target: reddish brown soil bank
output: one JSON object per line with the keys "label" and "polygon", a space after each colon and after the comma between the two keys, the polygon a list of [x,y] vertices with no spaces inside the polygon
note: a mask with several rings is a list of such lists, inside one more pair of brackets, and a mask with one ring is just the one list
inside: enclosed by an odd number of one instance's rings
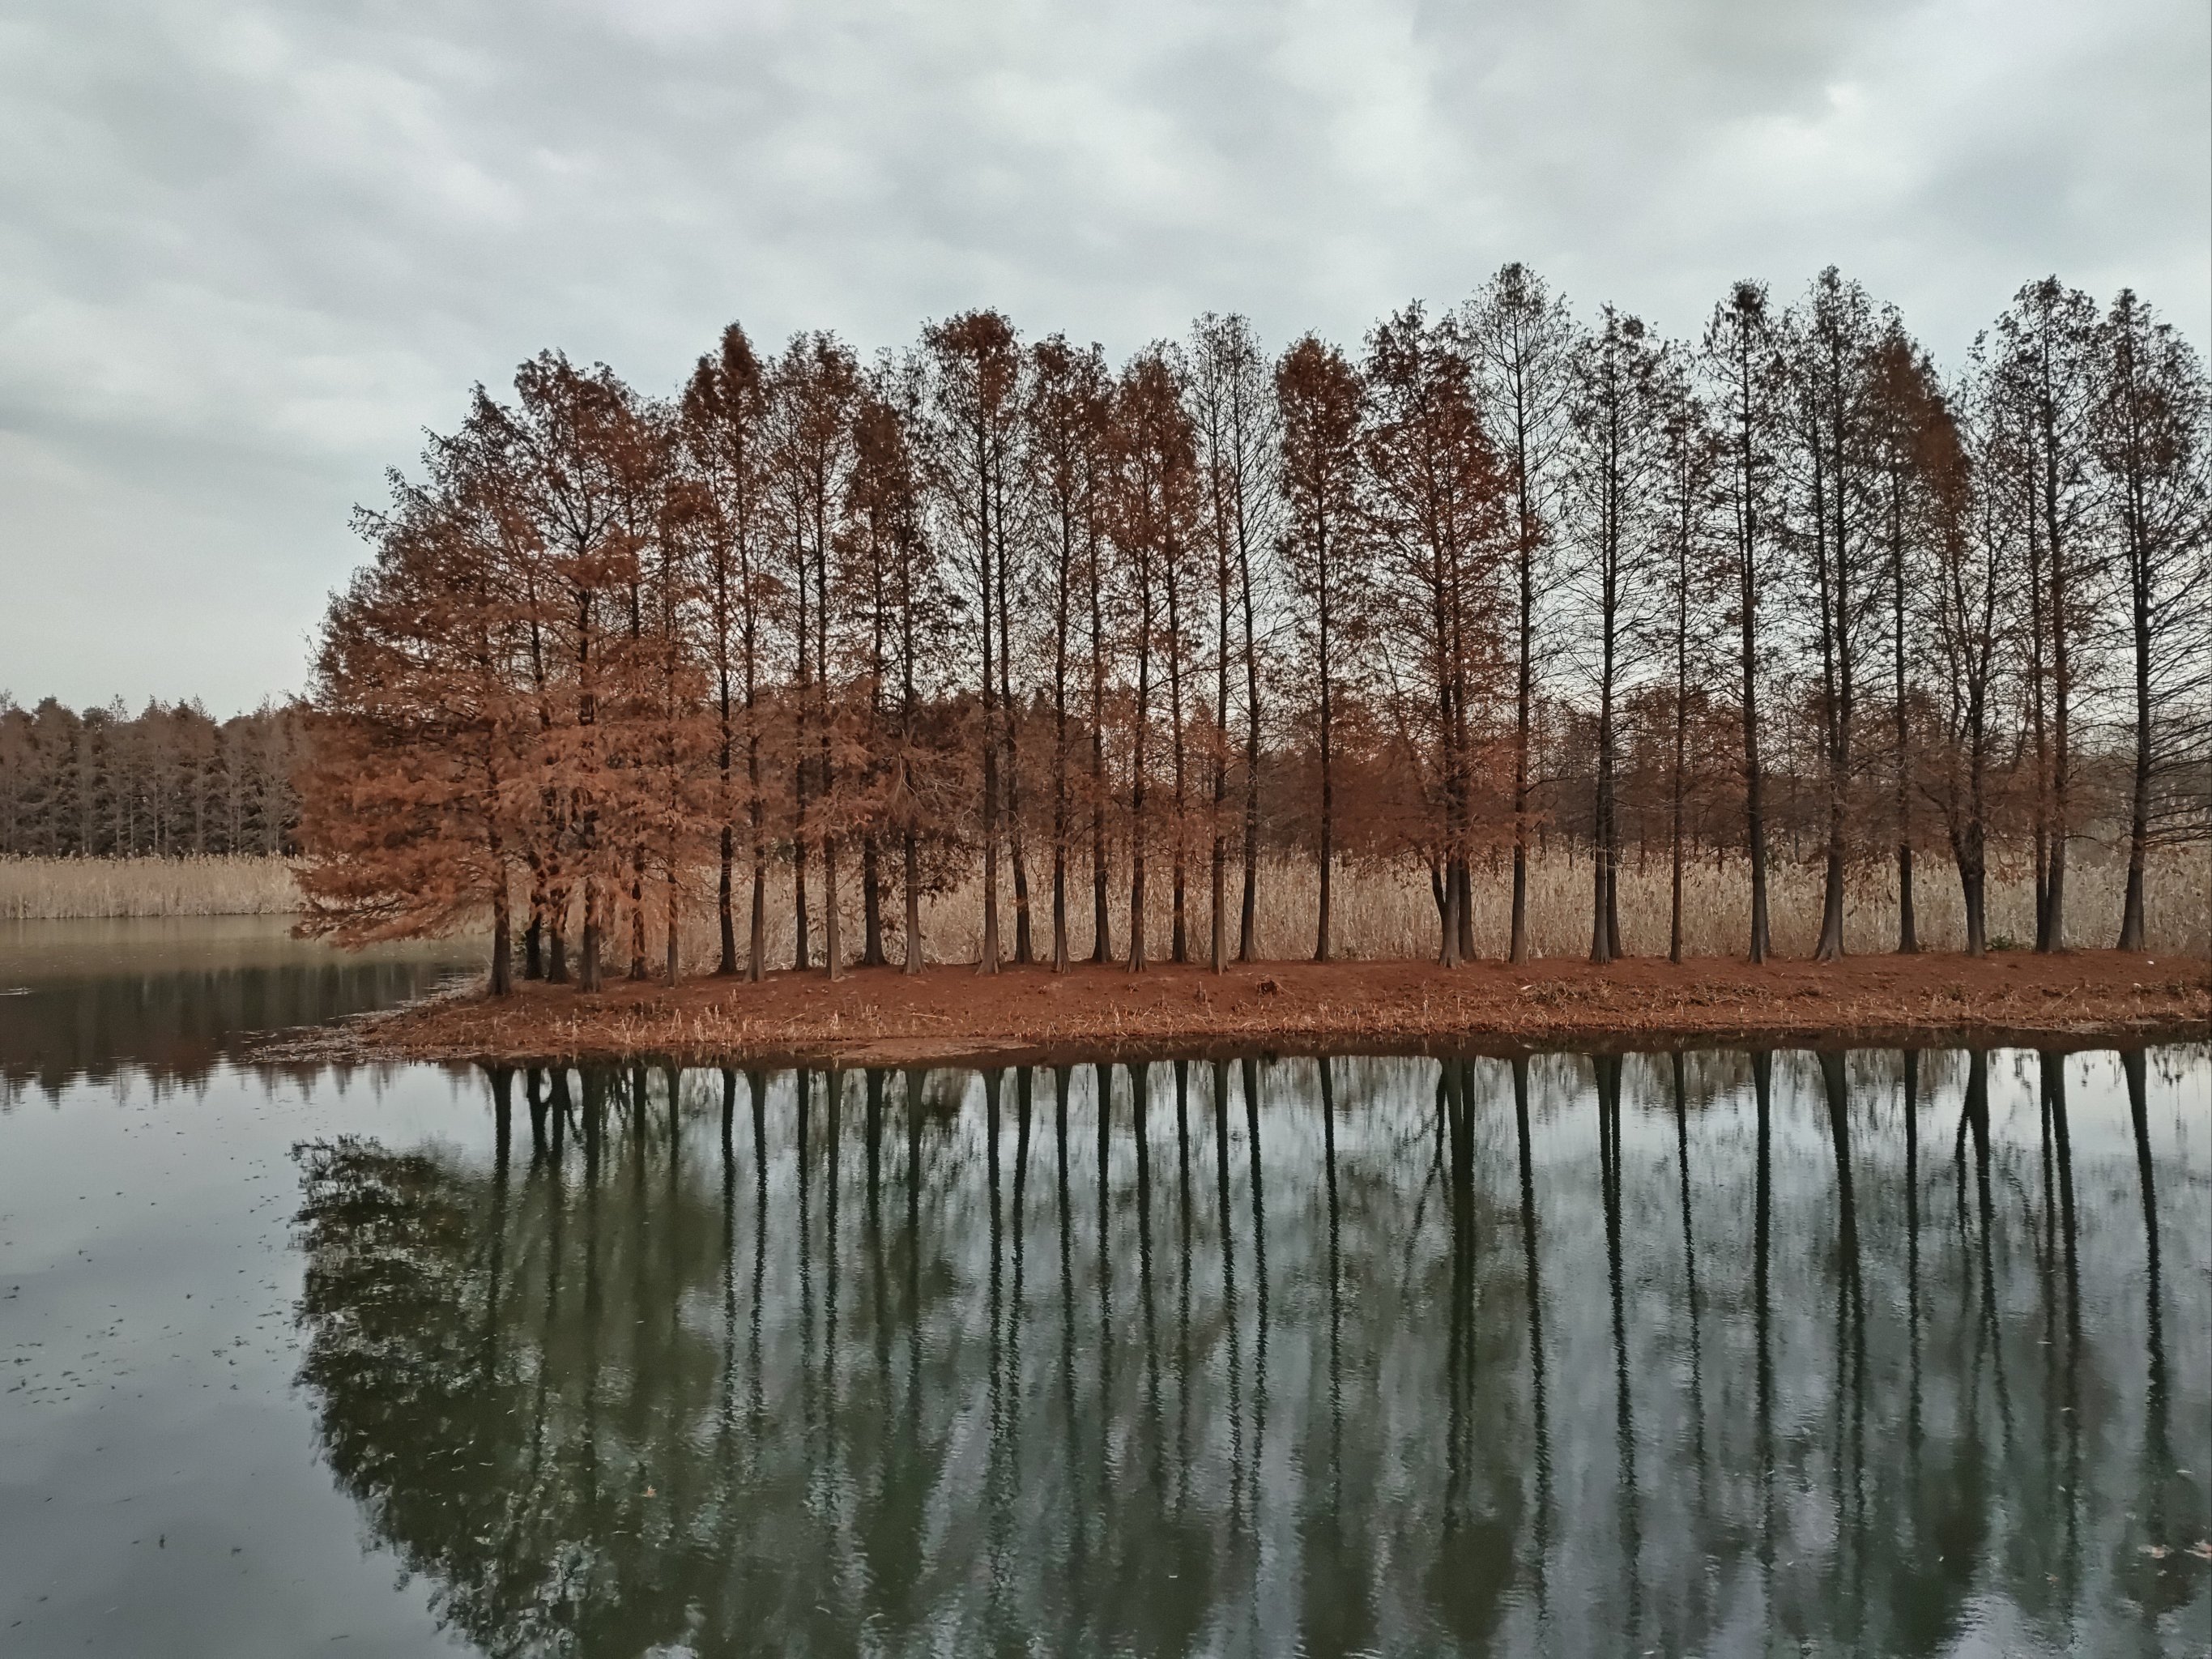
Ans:
{"label": "reddish brown soil bank", "polygon": [[1139,975],[1090,965],[1060,975],[1041,968],[1006,969],[994,978],[949,965],[910,978],[891,970],[854,970],[834,985],[819,973],[771,975],[763,984],[700,977],[678,987],[621,984],[588,999],[566,988],[526,985],[509,1000],[451,995],[332,1030],[275,1036],[262,1049],[270,1060],[579,1060],[653,1054],[690,1063],[803,1060],[859,1066],[1239,1050],[1505,1052],[1536,1045],[1620,1048],[1741,1042],[1771,1044],[2037,1042],[2067,1047],[2212,1036],[2212,969],[2203,960],[2083,951],[2056,957],[1865,956],[1835,963],[1627,961],[1601,969],[1561,959],[1519,968],[1487,961],[1450,970],[1416,963],[1265,963],[1216,975],[1199,967],[1158,967]]}

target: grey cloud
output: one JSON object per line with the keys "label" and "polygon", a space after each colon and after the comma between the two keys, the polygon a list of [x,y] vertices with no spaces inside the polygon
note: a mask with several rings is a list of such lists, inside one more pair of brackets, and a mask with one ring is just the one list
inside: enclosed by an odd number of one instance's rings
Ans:
{"label": "grey cloud", "polygon": [[1460,7],[1404,3],[860,6],[836,0],[300,4],[16,0],[0,32],[0,688],[73,699],[201,691],[219,708],[295,686],[320,601],[357,558],[347,514],[483,380],[549,343],[665,386],[734,314],[765,337],[828,324],[868,347],[908,340],[921,319],[981,301],[1124,351],[1209,307],[1244,309],[1277,340],[1310,325],[1346,339],[1405,298],[1456,299],[1505,258],[1534,262],[1586,308],[1607,299],[1690,331],[1731,276],[1762,273],[1786,295],[1832,259],[1895,301],[1950,362],[2021,281],[2053,269],[2100,294],[2132,282],[2202,341],[2212,295],[2212,40],[2194,0],[2121,0],[2106,5],[1600,0]]}

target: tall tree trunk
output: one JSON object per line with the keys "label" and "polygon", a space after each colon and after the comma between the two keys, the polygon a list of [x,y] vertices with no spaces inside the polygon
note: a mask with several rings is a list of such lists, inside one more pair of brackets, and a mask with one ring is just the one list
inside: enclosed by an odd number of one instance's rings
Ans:
{"label": "tall tree trunk", "polygon": [[1146,968],[1146,739],[1149,718],[1149,613],[1141,619],[1137,696],[1133,733],[1131,782],[1130,848],[1131,866],[1129,942],[1127,967],[1133,974]]}
{"label": "tall tree trunk", "polygon": [[1188,962],[1187,911],[1187,836],[1188,829],[1186,746],[1182,674],[1182,638],[1178,598],[1179,580],[1171,576],[1169,595],[1170,711],[1174,812],[1171,908],[1171,960],[1179,965]]}
{"label": "tall tree trunk", "polygon": [[1256,956],[1256,896],[1260,823],[1260,768],[1261,750],[1261,712],[1258,656],[1255,640],[1255,608],[1249,551],[1240,531],[1239,574],[1247,702],[1246,712],[1243,880],[1237,960],[1250,963]]}
{"label": "tall tree trunk", "polygon": [[678,982],[680,969],[680,912],[677,848],[671,843],[665,897],[665,973],[667,984],[672,988]]}
{"label": "tall tree trunk", "polygon": [[2130,550],[2130,576],[2135,714],[2134,760],[2130,793],[2128,866],[2121,926],[2116,944],[2118,950],[2141,952],[2145,947],[2145,876],[2149,835],[2149,810],[2153,772],[2151,667],[2153,645],[2146,558],[2140,551]]}
{"label": "tall tree trunk", "polygon": [[[1614,664],[1615,604],[1613,596],[1614,580],[1609,568],[1605,579],[1607,591],[1599,623],[1601,632],[1600,702],[1594,799],[1592,941],[1589,960],[1596,964],[1610,963],[1619,955],[1618,918],[1613,899],[1613,874],[1617,849],[1614,844],[1613,753],[1614,740],[1613,704]],[[1610,567],[1615,554],[1609,548],[1600,553]]]}
{"label": "tall tree trunk", "polygon": [[718,694],[718,814],[721,819],[718,838],[717,915],[720,952],[716,972],[720,976],[734,976],[738,971],[734,911],[734,874],[735,831],[731,803],[734,756],[732,693],[727,660],[728,637],[726,620],[719,625],[717,652],[720,659]]}
{"label": "tall tree trunk", "polygon": [[842,979],[845,972],[841,933],[840,901],[836,853],[837,839],[834,835],[824,834],[823,844],[823,960],[829,978],[834,981]]}
{"label": "tall tree trunk", "polygon": [[530,902],[530,913],[524,935],[525,978],[532,981],[544,977],[544,940],[546,896],[542,878],[533,872]]}
{"label": "tall tree trunk", "polygon": [[506,997],[513,993],[513,973],[510,901],[507,890],[506,866],[501,858],[498,836],[492,836],[494,877],[492,894],[493,930],[489,969],[489,993],[494,997]]}
{"label": "tall tree trunk", "polygon": [[1068,747],[1066,738],[1067,718],[1063,684],[1057,696],[1055,745],[1052,886],[1053,969],[1056,972],[1066,972],[1071,965],[1067,909],[1068,793],[1067,784]]}
{"label": "tall tree trunk", "polygon": [[734,827],[725,821],[719,832],[717,907],[720,953],[716,972],[722,976],[732,976],[738,972],[734,904]]}
{"label": "tall tree trunk", "polygon": [[2045,410],[2043,505],[2050,575],[2051,709],[2051,826],[2044,907],[2036,947],[2039,952],[2057,952],[2066,949],[2064,915],[2065,884],[2071,832],[2070,747],[2071,684],[2070,593],[2058,504],[2057,439],[2047,406]]}
{"label": "tall tree trunk", "polygon": [[885,964],[881,897],[882,883],[878,842],[872,830],[864,836],[862,845],[862,866],[864,941],[862,966],[877,967]]}
{"label": "tall tree trunk", "polygon": [[602,932],[601,899],[599,878],[595,873],[586,875],[583,884],[583,913],[579,982],[579,992],[594,994],[602,989],[601,939]]}
{"label": "tall tree trunk", "polygon": [[1322,678],[1319,741],[1321,768],[1321,809],[1317,851],[1318,903],[1314,959],[1318,963],[1330,960],[1332,933],[1332,874],[1334,851],[1334,804],[1333,702],[1330,675],[1328,666],[1329,646],[1325,601],[1319,639],[1323,667]]}
{"label": "tall tree trunk", "polygon": [[923,963],[920,907],[920,875],[917,837],[911,830],[905,832],[902,840],[902,879],[905,924],[903,972],[909,975],[921,973]]}
{"label": "tall tree trunk", "polygon": [[1108,802],[1104,756],[1104,650],[1098,550],[1095,537],[1091,544],[1086,569],[1089,591],[1091,652],[1091,856],[1093,904],[1092,963],[1104,964],[1112,959],[1110,929],[1109,882],[1107,858],[1105,817]]}
{"label": "tall tree trunk", "polygon": [[1971,957],[1981,957],[1986,951],[1985,903],[1983,871],[1978,865],[1961,857],[1959,865],[1966,938],[1966,954]]}
{"label": "tall tree trunk", "polygon": [[1685,563],[1677,563],[1677,599],[1674,629],[1676,655],[1670,788],[1670,899],[1669,962],[1679,965],[1684,958],[1684,835],[1686,731],[1688,575]]}
{"label": "tall tree trunk", "polygon": [[1227,842],[1224,814],[1227,791],[1231,609],[1231,586],[1225,561],[1218,564],[1217,695],[1214,712],[1212,785],[1211,806],[1210,931],[1210,964],[1216,974],[1225,972],[1227,963],[1226,875]]}
{"label": "tall tree trunk", "polygon": [[759,744],[754,717],[755,705],[749,668],[747,700],[748,719],[747,750],[749,848],[750,888],[746,975],[749,981],[760,982],[765,972],[766,929],[766,842],[764,828],[764,805],[761,787]]}
{"label": "tall tree trunk", "polygon": [[1519,490],[1519,534],[1516,539],[1517,612],[1516,635],[1516,714],[1512,806],[1514,824],[1509,960],[1517,964],[1528,961],[1530,951],[1527,916],[1528,884],[1528,817],[1529,810],[1534,684],[1533,653],[1534,577],[1534,515],[1528,498],[1523,467]]}
{"label": "tall tree trunk", "polygon": [[1002,548],[999,562],[1000,697],[1004,729],[1006,816],[1015,912],[1015,962],[1026,965],[1034,960],[1032,920],[1020,802],[1020,777],[1018,711],[1010,684],[1008,619],[1009,612],[1006,586],[1006,556]]}
{"label": "tall tree trunk", "polygon": [[808,849],[801,830],[794,832],[793,849],[794,921],[793,969],[804,972],[810,967],[810,921],[807,884]]}
{"label": "tall tree trunk", "polygon": [[1894,809],[1896,817],[1899,912],[1898,951],[1905,955],[1918,951],[1913,884],[1913,856],[1910,811],[1911,755],[1905,639],[1905,578],[1902,508],[1896,500],[1898,487],[1893,483],[1893,684],[1895,781]]}

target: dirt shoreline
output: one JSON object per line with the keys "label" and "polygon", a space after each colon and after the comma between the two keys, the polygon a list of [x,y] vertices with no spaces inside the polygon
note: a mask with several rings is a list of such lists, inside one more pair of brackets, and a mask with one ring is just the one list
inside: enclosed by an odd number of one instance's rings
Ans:
{"label": "dirt shoreline", "polygon": [[1453,970],[1408,961],[1241,965],[1219,976],[1200,966],[1160,966],[1136,976],[1112,966],[1009,968],[988,979],[967,966],[938,966],[911,978],[891,969],[855,969],[834,985],[820,973],[775,973],[760,983],[702,976],[678,986],[614,981],[599,997],[532,983],[501,1002],[470,991],[331,1027],[269,1035],[250,1056],[264,1063],[614,1061],[647,1056],[683,1064],[902,1066],[1316,1052],[1506,1054],[1564,1046],[1611,1050],[1745,1044],[1816,1047],[1977,1043],[2075,1048],[2212,1039],[2212,965],[2202,959],[2080,951],[2047,957],[2007,951],[1977,961],[1949,953],[1850,957],[1838,963],[1629,960],[1601,968],[1563,958],[1520,966],[1483,961]]}

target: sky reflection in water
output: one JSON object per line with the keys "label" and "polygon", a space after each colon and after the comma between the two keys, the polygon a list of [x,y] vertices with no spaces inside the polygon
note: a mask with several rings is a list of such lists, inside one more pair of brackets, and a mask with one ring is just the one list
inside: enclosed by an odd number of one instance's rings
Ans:
{"label": "sky reflection in water", "polygon": [[247,1073],[213,1061],[179,1077],[72,1030],[17,1066],[0,1125],[0,1650],[201,1653],[423,1652],[1038,1651],[2201,1653],[2212,1643],[2212,1051],[1540,1057],[1527,1063],[1352,1058],[975,1073]]}

